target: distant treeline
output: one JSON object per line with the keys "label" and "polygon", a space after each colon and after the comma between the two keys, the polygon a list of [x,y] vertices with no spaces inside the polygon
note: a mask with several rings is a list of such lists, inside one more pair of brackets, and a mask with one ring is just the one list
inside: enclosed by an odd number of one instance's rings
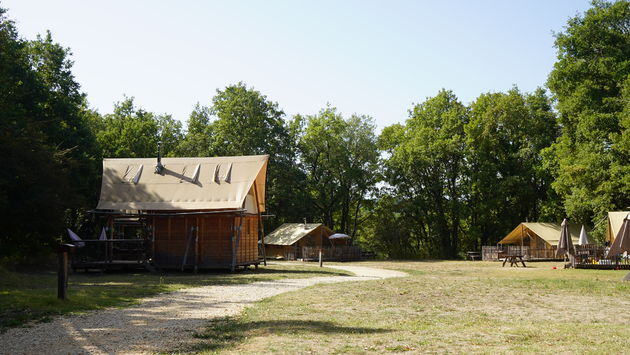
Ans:
{"label": "distant treeline", "polygon": [[[13,22],[0,9],[0,217],[0,257],[20,258],[51,247],[62,238],[64,227],[78,228],[86,219],[86,211],[97,205],[102,157],[155,157],[158,140],[167,156],[208,156],[270,154],[266,200],[269,212],[276,216],[266,220],[268,231],[285,222],[323,222],[336,231],[354,235],[354,241],[387,257],[404,258],[434,257],[455,258],[464,251],[495,243],[521,221],[557,221],[566,216],[574,223],[594,226],[608,211],[629,209],[630,203],[630,1],[594,2],[590,10],[569,20],[563,32],[556,34],[557,60],[545,86],[532,93],[523,93],[515,87],[506,92],[482,94],[469,105],[462,104],[451,90],[443,90],[410,108],[407,120],[376,132],[373,119],[364,115],[343,116],[332,106],[323,107],[317,114],[287,117],[279,105],[243,82],[218,90],[210,102],[195,106],[185,125],[171,117],[142,110],[131,97],[122,99],[108,115],[92,110],[71,71],[70,51],[53,41],[50,33],[33,40],[21,39]],[[605,224],[599,224],[594,235],[600,235]]]}

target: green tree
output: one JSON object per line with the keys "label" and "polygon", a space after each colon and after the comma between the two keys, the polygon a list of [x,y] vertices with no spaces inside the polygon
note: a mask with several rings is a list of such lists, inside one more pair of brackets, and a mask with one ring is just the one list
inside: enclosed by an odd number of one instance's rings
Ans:
{"label": "green tree", "polygon": [[506,93],[482,94],[471,105],[470,120],[465,127],[467,150],[468,177],[470,182],[469,208],[470,212],[469,249],[477,249],[482,245],[493,245],[516,225],[524,220],[555,219],[551,207],[555,201],[553,193],[550,188],[551,176],[542,163],[541,150],[551,145],[555,140],[558,132],[555,115],[552,111],[550,100],[542,89],[538,89],[535,93],[527,95],[520,93],[516,87]]}
{"label": "green tree", "polygon": [[0,162],[3,168],[0,174],[0,214],[4,217],[0,233],[0,256],[27,256],[51,246],[61,234],[65,225],[70,222],[66,217],[78,215],[73,211],[94,205],[98,163],[98,151],[87,124],[88,111],[84,96],[72,74],[69,50],[53,42],[50,33],[33,41],[26,41],[20,38],[13,22],[7,19],[4,10],[0,9],[0,118]]}
{"label": "green tree", "polygon": [[467,183],[465,173],[465,147],[464,126],[468,120],[468,109],[460,103],[452,92],[443,90],[434,97],[414,106],[405,125],[395,125],[384,130],[381,136],[381,146],[389,156],[385,163],[385,175],[390,191],[398,201],[397,205],[402,207],[403,221],[411,226],[410,236],[416,249],[417,256],[427,255],[450,258],[457,256],[462,228],[462,222],[467,215],[466,209]]}
{"label": "green tree", "polygon": [[157,142],[162,141],[162,154],[166,156],[175,154],[183,137],[181,122],[175,120],[169,115],[163,115],[159,116],[136,107],[133,98],[125,98],[124,100],[115,104],[113,113],[102,116],[96,114],[92,114],[92,126],[98,143],[102,150],[102,156],[107,158],[126,157],[152,157],[157,155]]}
{"label": "green tree", "polygon": [[191,113],[187,122],[187,130],[176,150],[178,156],[193,157],[199,157],[210,156],[213,154],[212,149],[212,130],[210,110],[206,107],[202,106],[198,103],[195,108]]}
{"label": "green tree", "polygon": [[558,140],[545,155],[547,165],[554,169],[555,181],[552,186],[562,198],[567,215],[578,223],[601,220],[607,211],[627,208],[630,204],[630,195],[621,193],[627,190],[627,183],[624,179],[628,161],[623,154],[627,127],[623,122],[624,108],[628,101],[628,96],[624,96],[624,89],[627,85],[630,72],[630,1],[607,2],[594,0],[592,7],[583,14],[570,19],[564,31],[556,35],[555,45],[559,55],[547,83],[557,101],[562,134]]}
{"label": "green tree", "polygon": [[248,87],[242,82],[217,91],[213,98],[211,107],[205,107],[198,104],[191,114],[187,123],[188,129],[178,149],[178,154],[193,156],[220,156],[268,154],[270,158],[268,167],[266,197],[267,210],[277,217],[266,222],[268,228],[275,228],[279,223],[301,221],[304,217],[312,219],[307,196],[304,188],[305,177],[296,163],[296,139],[284,119],[285,115],[276,103],[269,100],[258,91]]}
{"label": "green tree", "polygon": [[299,141],[300,160],[307,177],[307,188],[313,204],[316,208],[320,219],[330,227],[354,236],[359,228],[361,210],[365,205],[367,196],[378,180],[377,164],[378,160],[377,142],[373,120],[367,116],[353,115],[346,120],[333,108],[328,106],[316,115],[304,117],[298,116],[295,120],[304,120],[305,127]]}

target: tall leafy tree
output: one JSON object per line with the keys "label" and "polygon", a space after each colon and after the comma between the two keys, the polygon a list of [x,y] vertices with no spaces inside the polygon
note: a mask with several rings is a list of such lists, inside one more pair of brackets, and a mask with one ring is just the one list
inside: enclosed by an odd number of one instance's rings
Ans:
{"label": "tall leafy tree", "polygon": [[466,208],[467,184],[465,173],[465,149],[464,126],[468,120],[468,110],[451,91],[441,90],[438,95],[410,109],[410,117],[404,126],[397,125],[385,130],[381,136],[383,148],[391,154],[386,162],[386,180],[397,199],[408,202],[398,206],[407,206],[401,212],[406,215],[405,220],[413,226],[411,236],[419,250],[433,256],[451,258],[457,256]]}
{"label": "tall leafy tree", "polygon": [[378,151],[373,120],[367,116],[353,115],[346,120],[332,107],[327,107],[316,115],[296,118],[304,121],[305,127],[299,141],[300,159],[307,177],[307,188],[320,219],[330,227],[354,236],[357,232],[362,208],[365,204],[368,193],[373,189],[378,179]]}
{"label": "tall leafy tree", "polygon": [[607,2],[594,0],[592,7],[583,14],[570,19],[564,31],[557,34],[555,43],[558,53],[558,59],[548,79],[548,85],[557,100],[557,107],[560,114],[559,121],[562,126],[562,135],[547,154],[547,164],[554,168],[554,188],[563,199],[567,215],[577,222],[597,221],[604,216],[606,211],[624,209],[630,206],[630,195],[621,192],[627,191],[627,183],[624,179],[629,160],[624,159],[624,142],[620,137],[627,137],[627,128],[624,124],[623,118],[627,97],[623,95],[630,73],[630,1]]}
{"label": "tall leafy tree", "polygon": [[279,224],[285,222],[301,221],[304,217],[312,219],[304,185],[305,177],[296,164],[296,140],[285,119],[285,115],[276,102],[271,101],[257,90],[248,87],[243,83],[236,83],[216,92],[210,107],[197,105],[189,117],[187,132],[178,149],[179,155],[202,156],[247,155],[268,154],[270,158],[268,169],[266,202],[268,211],[277,218],[267,220],[268,228],[274,228]]}
{"label": "tall leafy tree", "polygon": [[85,99],[71,71],[72,63],[69,50],[53,42],[50,33],[33,41],[25,41],[19,37],[14,24],[5,16],[5,11],[0,9],[0,118],[0,162],[3,168],[0,174],[0,215],[4,216],[0,233],[0,255],[26,255],[51,245],[61,233],[67,221],[64,217],[75,214],[69,212],[92,205],[98,166],[98,151],[87,125],[87,111]]}
{"label": "tall leafy tree", "polygon": [[157,142],[161,140],[163,155],[174,155],[183,137],[181,122],[175,120],[169,115],[156,115],[135,106],[134,98],[125,98],[124,100],[115,104],[113,113],[102,116],[92,113],[92,126],[104,157],[152,157],[156,155]]}
{"label": "tall leafy tree", "polygon": [[493,245],[516,224],[527,219],[534,220],[554,218],[548,207],[554,204],[553,194],[550,190],[551,176],[542,164],[541,150],[551,145],[557,137],[556,119],[551,107],[551,102],[542,89],[528,95],[521,94],[516,87],[506,93],[482,94],[471,105],[470,120],[465,127],[467,150],[468,177],[470,181],[470,194],[469,201],[470,213],[469,248],[478,248],[482,245]]}
{"label": "tall leafy tree", "polygon": [[211,116],[209,108],[203,106],[198,103],[191,113],[187,122],[187,130],[176,149],[177,155],[182,156],[193,157],[212,156],[212,133]]}

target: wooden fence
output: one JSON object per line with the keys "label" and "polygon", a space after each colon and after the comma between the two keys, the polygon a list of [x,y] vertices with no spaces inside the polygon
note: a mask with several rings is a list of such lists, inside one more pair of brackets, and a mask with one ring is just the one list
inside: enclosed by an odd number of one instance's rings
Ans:
{"label": "wooden fence", "polygon": [[[575,245],[575,264],[576,268],[613,269],[630,269],[630,257],[616,256],[610,258],[606,258],[607,248],[605,247],[590,245],[585,246]],[[556,256],[556,247],[539,249],[526,246],[512,245],[501,245],[497,246],[482,246],[482,260],[487,261],[501,261],[508,255],[522,255],[524,260],[529,261],[561,261],[565,258]]]}
{"label": "wooden fence", "polygon": [[[334,247],[326,247],[322,249],[322,257],[324,260],[337,261],[346,261],[361,260],[362,251],[359,247],[355,246],[336,246]],[[303,247],[302,251],[303,261],[313,261],[319,259],[319,247]]]}
{"label": "wooden fence", "polygon": [[529,246],[511,245],[502,245],[498,246],[482,246],[482,261],[500,261],[508,255],[522,255],[524,260],[529,261],[560,260],[563,259],[556,257],[556,248],[530,248]]}

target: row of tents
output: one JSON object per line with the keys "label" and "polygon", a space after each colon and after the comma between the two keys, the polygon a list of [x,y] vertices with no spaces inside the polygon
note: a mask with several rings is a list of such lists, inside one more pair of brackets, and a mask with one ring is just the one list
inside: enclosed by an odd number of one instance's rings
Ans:
{"label": "row of tents", "polygon": [[[547,250],[556,249],[559,245],[565,249],[564,245],[595,245],[595,241],[589,236],[588,231],[584,226],[569,224],[565,221],[562,225],[551,223],[525,222],[521,223],[497,243],[505,245],[515,245],[526,246],[530,249],[539,250]],[[302,250],[306,247],[332,247],[346,244],[344,240],[336,240],[332,237],[333,231],[325,225],[318,223],[286,223],[265,237],[266,254],[271,257],[280,257],[290,259],[299,259],[303,257]],[[605,242],[609,245],[615,245],[616,236],[620,234],[624,221],[628,216],[630,212],[626,211],[608,212]],[[564,232],[569,239],[562,243],[561,238],[565,222],[567,226]]]}
{"label": "row of tents", "polygon": [[[552,223],[522,222],[503,238],[497,244],[512,245],[519,245],[528,246],[534,249],[550,249],[558,245],[561,232],[561,225]],[[607,218],[607,227],[605,236],[605,240],[608,244],[612,244],[619,233],[622,227],[624,220],[630,212],[628,211],[617,211],[615,212],[609,212]],[[569,227],[569,233],[573,243],[578,245],[591,244],[595,244],[588,236],[588,231],[582,226],[571,224]],[[586,235],[587,243],[584,243],[584,237],[580,238],[581,235]]]}

